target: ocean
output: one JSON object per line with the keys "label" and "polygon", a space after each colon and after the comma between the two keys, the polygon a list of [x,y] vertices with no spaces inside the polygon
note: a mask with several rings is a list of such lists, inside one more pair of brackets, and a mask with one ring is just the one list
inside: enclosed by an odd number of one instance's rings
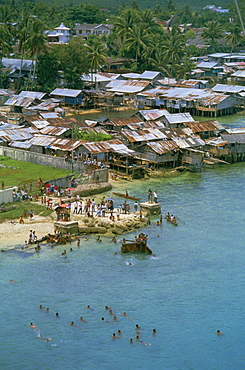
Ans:
{"label": "ocean", "polygon": [[[116,245],[102,235],[102,242],[98,243],[92,234],[87,241],[81,237],[81,246],[72,243],[73,252],[69,252],[70,245],[51,247],[45,244],[39,253],[21,250],[21,245],[11,246],[11,250],[0,254],[1,277],[0,282],[1,301],[0,310],[1,323],[0,338],[0,369],[20,370],[25,369],[81,369],[96,370],[153,369],[210,369],[245,369],[244,339],[245,266],[244,196],[245,168],[244,163],[206,168],[200,173],[183,173],[176,177],[138,181],[123,183],[119,189],[146,200],[148,188],[158,191],[163,215],[168,212],[178,217],[178,227],[164,220],[162,226],[155,225],[160,216],[155,216],[148,228],[125,235],[128,240],[141,231],[148,233],[148,244],[156,256],[120,254],[120,235]],[[114,199],[117,206],[123,201],[109,193],[103,194]],[[136,341],[136,325],[140,326],[140,342]],[[105,305],[110,307],[117,320],[106,310]],[[67,248],[67,259],[59,256]],[[40,304],[49,308],[49,312],[39,308]],[[216,330],[222,331],[223,335],[217,337]],[[29,327],[30,322],[35,325],[37,329]],[[52,338],[48,343],[41,338]],[[119,338],[113,340],[114,332]],[[79,321],[81,315],[86,322]],[[117,335],[119,329],[123,335]],[[151,334],[156,328],[156,335]],[[69,325],[73,320],[74,326]]]}
{"label": "ocean", "polygon": [[[200,173],[186,173],[174,178],[130,183],[130,192],[146,200],[148,187],[158,191],[163,214],[168,211],[180,219],[177,227],[163,220],[162,226],[156,226],[157,217],[153,218],[151,225],[143,230],[148,236],[148,244],[156,256],[114,254],[120,251],[119,242],[115,245],[102,236],[102,243],[97,243],[93,235],[87,240],[81,239],[80,249],[73,243],[73,251],[67,253],[67,258],[59,257],[65,246],[43,246],[40,253],[22,251],[20,246],[13,246],[13,250],[1,254],[1,304],[0,308],[1,326],[1,344],[0,369],[149,369],[153,366],[158,369],[243,369],[245,365],[245,356],[243,348],[243,339],[245,335],[244,322],[245,283],[244,224],[243,200],[245,173],[244,163],[207,169]],[[141,325],[141,342],[136,341],[135,324]],[[123,335],[115,341],[110,337],[120,329]],[[105,308],[107,304],[117,317],[116,322]],[[40,304],[49,308],[49,312],[39,308]],[[28,327],[32,321],[39,330]],[[43,341],[40,337],[53,338],[48,342]],[[216,336],[217,329],[223,332],[223,336]],[[81,316],[89,323],[79,322]],[[153,337],[152,329],[157,329],[157,334]],[[127,238],[134,237],[136,233],[130,233]],[[115,198],[116,204],[120,202],[120,198]],[[122,316],[123,311],[131,317]],[[73,320],[76,326],[69,326]]]}

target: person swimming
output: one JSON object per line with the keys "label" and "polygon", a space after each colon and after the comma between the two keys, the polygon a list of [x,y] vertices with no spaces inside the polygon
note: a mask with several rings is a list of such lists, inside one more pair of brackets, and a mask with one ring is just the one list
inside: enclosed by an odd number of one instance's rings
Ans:
{"label": "person swimming", "polygon": [[110,324],[112,323],[108,320],[105,320],[103,316],[101,319],[101,320],[107,322],[105,323]]}
{"label": "person swimming", "polygon": [[132,345],[133,343],[133,339],[131,337],[130,342]]}
{"label": "person swimming", "polygon": [[115,339],[119,339],[118,335],[117,337],[115,333],[112,334],[112,339],[115,340]]}
{"label": "person swimming", "polygon": [[44,309],[44,308],[41,303],[39,307],[40,309]]}
{"label": "person swimming", "polygon": [[156,331],[157,333],[156,329],[153,329],[152,334],[155,335],[156,335]]}
{"label": "person swimming", "polygon": [[88,323],[88,321],[84,320],[83,317],[80,317],[80,321],[84,323]]}
{"label": "person swimming", "polygon": [[137,335],[135,339],[137,339],[135,340],[144,345],[152,345],[149,343],[147,343],[141,340],[139,336]]}
{"label": "person swimming", "polygon": [[132,319],[128,314],[127,316],[126,312],[124,312],[120,314],[122,315],[129,318],[129,319],[133,321],[135,319]]}
{"label": "person swimming", "polygon": [[217,336],[223,336],[225,334],[219,331],[221,330],[217,330],[216,332]]}
{"label": "person swimming", "polygon": [[49,312],[49,308],[47,306],[46,311],[47,312]]}
{"label": "person swimming", "polygon": [[56,314],[56,317],[60,317],[58,311]]}
{"label": "person swimming", "polygon": [[13,280],[10,280],[10,283],[17,283]]}
{"label": "person swimming", "polygon": [[86,308],[87,309],[92,310],[90,311],[94,311],[94,309],[89,306],[91,305],[87,305]]}
{"label": "person swimming", "polygon": [[37,330],[38,330],[37,326],[35,324],[31,323],[30,322],[29,326],[34,329]]}

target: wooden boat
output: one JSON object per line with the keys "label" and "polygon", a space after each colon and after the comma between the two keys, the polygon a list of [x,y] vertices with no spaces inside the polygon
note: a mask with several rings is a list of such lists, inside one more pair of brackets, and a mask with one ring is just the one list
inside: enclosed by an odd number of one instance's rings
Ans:
{"label": "wooden boat", "polygon": [[176,220],[172,220],[170,216],[168,215],[165,216],[165,217],[167,221],[172,223],[173,225],[178,226],[178,224]]}
{"label": "wooden boat", "polygon": [[142,198],[139,198],[131,196],[121,193],[113,192],[113,194],[117,196],[122,197],[129,199],[135,200],[139,200]]}
{"label": "wooden boat", "polygon": [[121,242],[122,245],[121,250],[122,253],[126,253],[131,252],[131,253],[138,252],[152,254],[152,253],[151,249],[147,246],[147,237],[144,235],[146,234],[141,233],[138,238],[135,238],[135,240],[129,240],[123,239]]}

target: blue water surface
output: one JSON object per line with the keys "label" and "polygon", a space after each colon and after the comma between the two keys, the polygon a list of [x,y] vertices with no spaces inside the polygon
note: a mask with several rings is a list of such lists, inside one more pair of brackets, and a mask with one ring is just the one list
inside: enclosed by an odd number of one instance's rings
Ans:
{"label": "blue water surface", "polygon": [[[73,252],[67,252],[67,258],[59,257],[65,246],[43,246],[40,253],[21,251],[20,247],[0,255],[1,280],[0,284],[1,298],[0,313],[1,321],[0,340],[1,346],[0,369],[109,369],[211,369],[245,369],[244,337],[245,303],[244,198],[245,165],[243,163],[207,169],[200,173],[184,173],[177,177],[130,182],[130,193],[146,200],[148,187],[158,192],[163,214],[168,211],[180,218],[177,227],[163,220],[163,226],[156,226],[157,217],[152,219],[152,224],[142,231],[148,234],[148,244],[156,256],[113,254],[120,251],[119,242],[115,245],[102,236],[102,243],[97,243],[94,235],[87,241],[81,239],[80,249],[73,243]],[[136,341],[135,324],[141,325],[141,343]],[[121,329],[123,336],[113,341],[111,335]],[[118,317],[116,322],[106,309],[107,304]],[[49,312],[39,309],[40,304],[50,308]],[[121,190],[129,190],[129,185],[126,181]],[[51,337],[52,341],[46,342],[39,337]],[[219,329],[225,335],[218,337],[215,332]],[[31,321],[39,330],[28,327]],[[80,315],[89,323],[79,322]],[[126,238],[133,238],[137,233],[130,233]],[[157,331],[156,337],[151,334],[154,327]],[[122,316],[123,311],[131,317]],[[87,304],[94,310],[86,309]],[[11,285],[10,279],[17,282]],[[72,320],[76,326],[70,326]],[[133,345],[128,341],[133,338]]]}

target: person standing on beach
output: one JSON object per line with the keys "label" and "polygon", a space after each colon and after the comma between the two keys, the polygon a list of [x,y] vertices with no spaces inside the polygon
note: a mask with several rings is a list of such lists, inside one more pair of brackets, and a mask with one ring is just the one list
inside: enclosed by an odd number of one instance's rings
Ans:
{"label": "person standing on beach", "polygon": [[135,201],[134,206],[134,211],[137,212],[138,208],[138,203],[139,202]]}
{"label": "person standing on beach", "polygon": [[34,214],[32,210],[32,208],[29,212],[30,218],[31,221],[32,219],[34,215]]}
{"label": "person standing on beach", "polygon": [[150,188],[148,191],[148,203],[152,203],[152,191]]}
{"label": "person standing on beach", "polygon": [[154,203],[157,203],[157,199],[158,195],[157,191],[154,191]]}

